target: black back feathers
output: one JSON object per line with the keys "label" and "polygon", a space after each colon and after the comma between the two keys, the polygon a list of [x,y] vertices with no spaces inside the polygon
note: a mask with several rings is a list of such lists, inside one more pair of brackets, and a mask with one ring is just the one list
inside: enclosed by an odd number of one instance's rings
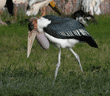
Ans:
{"label": "black back feathers", "polygon": [[9,13],[13,16],[14,14],[14,5],[12,0],[7,0],[6,3],[5,7],[7,8]]}

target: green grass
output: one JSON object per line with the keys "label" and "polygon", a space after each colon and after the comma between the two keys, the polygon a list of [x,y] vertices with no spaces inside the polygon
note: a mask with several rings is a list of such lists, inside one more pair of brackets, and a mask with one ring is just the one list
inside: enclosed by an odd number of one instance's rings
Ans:
{"label": "green grass", "polygon": [[24,22],[24,19],[8,26],[0,26],[0,96],[87,96],[109,96],[110,94],[110,41],[110,16],[108,15],[102,15],[100,16],[95,16],[98,20],[99,24],[95,25],[96,24],[89,24],[89,28],[86,28],[95,40],[97,43],[99,47],[99,49],[94,48],[90,47],[87,43],[76,44],[74,48],[73,48],[75,52],[79,54],[81,62],[84,72],[84,78],[82,75],[79,65],[74,56],[70,51],[66,49],[62,49],[61,61],[61,65],[59,69],[58,76],[57,75],[55,86],[52,85],[54,77],[54,74],[58,58],[58,48],[56,48],[52,45],[51,44],[49,50],[45,50],[40,47],[40,46],[35,39],[32,50],[29,58],[27,60],[27,43],[28,29],[27,22]]}

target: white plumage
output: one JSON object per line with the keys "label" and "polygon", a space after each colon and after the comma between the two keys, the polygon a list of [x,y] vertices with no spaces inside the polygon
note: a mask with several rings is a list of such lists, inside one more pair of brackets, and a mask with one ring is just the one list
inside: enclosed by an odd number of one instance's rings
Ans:
{"label": "white plumage", "polygon": [[61,14],[59,10],[55,4],[56,3],[52,0],[29,0],[29,3],[28,3],[26,15],[30,16],[31,15],[37,15],[39,11],[39,9],[48,5],[56,12],[60,15],[61,15]]}
{"label": "white plumage", "polygon": [[56,38],[52,36],[47,33],[45,33],[45,35],[49,40],[50,41],[54,43],[59,47],[64,48],[70,47],[74,47],[75,44],[79,42],[79,40],[73,39],[62,39]]}
{"label": "white plumage", "polygon": [[[50,8],[54,8],[52,9],[55,10],[59,15],[60,13],[56,6],[55,7],[55,2],[53,1],[54,2],[50,2],[53,0],[0,0],[0,9],[4,8],[5,6],[7,8],[9,13],[12,15],[14,15],[14,4],[16,4],[16,6],[21,3],[29,4],[28,5],[26,11],[26,15],[30,16],[31,15],[37,15],[39,11],[39,9],[43,7],[43,6],[47,6],[48,4],[52,7]],[[0,24],[1,22],[3,23],[1,24],[5,24],[7,23],[2,22],[1,18],[0,19]],[[50,3],[52,4],[49,4]]]}
{"label": "white plumage", "polygon": [[29,7],[31,7],[27,10],[26,15],[30,16],[31,15],[37,15],[39,11],[39,9],[43,7],[43,6],[47,6],[52,0],[29,0]]}
{"label": "white plumage", "polygon": [[38,19],[37,25],[38,29],[39,32],[43,32],[43,28],[49,26],[47,25],[51,23],[51,21],[47,19],[40,17],[42,18]]}
{"label": "white plumage", "polygon": [[1,9],[5,6],[6,2],[6,0],[0,0],[0,9]]}
{"label": "white plumage", "polygon": [[92,15],[96,14],[97,15],[101,14],[100,7],[99,8],[100,4],[105,0],[83,0],[82,6],[83,5],[85,10],[87,11],[85,12],[89,12],[90,11]]}
{"label": "white plumage", "polygon": [[47,6],[49,4],[50,7],[51,5],[51,8],[57,12],[59,15],[60,13],[56,6],[54,1],[50,0],[0,0],[0,9],[4,8],[2,7],[7,7],[10,14],[13,15],[14,11],[13,13],[14,6],[12,5],[16,4],[17,5],[21,3],[24,3],[28,5],[26,11],[26,15],[30,16],[31,15],[37,15],[39,11],[39,9],[43,7],[43,6]]}

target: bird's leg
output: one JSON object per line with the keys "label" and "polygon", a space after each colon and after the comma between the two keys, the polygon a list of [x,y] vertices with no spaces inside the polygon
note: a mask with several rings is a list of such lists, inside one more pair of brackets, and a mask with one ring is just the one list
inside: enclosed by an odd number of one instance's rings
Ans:
{"label": "bird's leg", "polygon": [[78,61],[81,71],[83,72],[82,65],[81,67],[80,59],[78,54],[74,52],[72,48],[69,48],[69,49],[74,55]]}
{"label": "bird's leg", "polygon": [[61,61],[61,48],[59,48],[58,61],[57,65],[56,66],[55,75],[53,84],[54,84],[57,76],[58,70],[61,64],[60,59]]}

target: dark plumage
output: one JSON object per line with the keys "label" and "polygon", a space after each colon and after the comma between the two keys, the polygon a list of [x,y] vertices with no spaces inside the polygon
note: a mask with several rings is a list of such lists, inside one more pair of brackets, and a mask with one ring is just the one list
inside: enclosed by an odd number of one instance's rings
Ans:
{"label": "dark plumage", "polygon": [[7,8],[9,13],[13,16],[14,14],[14,5],[12,0],[7,0],[6,3],[5,7]]}
{"label": "dark plumage", "polygon": [[88,32],[86,30],[80,23],[73,19],[68,18],[64,18],[56,16],[50,15],[45,15],[47,16],[42,16],[45,18],[49,20],[51,20],[51,22],[48,26],[43,28],[45,32],[54,37],[62,39],[76,39],[78,40],[87,42],[90,46],[98,48],[97,44],[95,42]]}
{"label": "dark plumage", "polygon": [[85,20],[90,21],[86,18],[88,17],[91,17],[91,21],[93,21],[97,23],[98,23],[94,16],[92,15],[88,12],[84,12],[84,11],[80,9],[81,10],[78,10],[71,15],[70,16],[71,18],[76,19],[78,17],[83,17]]}

